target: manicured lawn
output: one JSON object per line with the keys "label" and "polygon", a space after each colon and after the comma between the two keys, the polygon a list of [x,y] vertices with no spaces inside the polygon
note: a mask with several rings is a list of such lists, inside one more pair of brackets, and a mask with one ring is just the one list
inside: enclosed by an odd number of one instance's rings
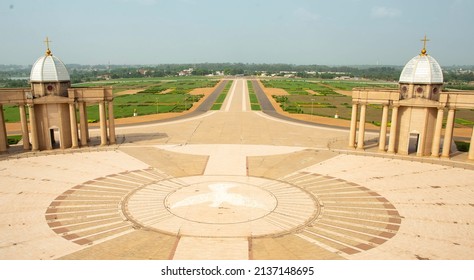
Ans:
{"label": "manicured lawn", "polygon": [[[203,94],[193,95],[188,94],[192,89],[213,87],[220,81],[216,79],[200,78],[193,79],[188,77],[185,78],[152,78],[130,79],[123,79],[104,81],[76,84],[72,87],[85,87],[112,86],[115,93],[131,89],[146,89],[136,94],[114,96],[114,114],[116,118],[131,117],[136,110],[138,115],[143,115],[172,112],[179,112],[190,109],[194,103],[198,101],[204,96]],[[17,106],[9,105],[4,105],[4,114],[6,122],[20,122],[19,110]],[[88,120],[95,123],[99,118],[98,105],[91,105],[87,106]],[[161,93],[166,90],[165,94]]]}
{"label": "manicured lawn", "polygon": [[216,103],[212,105],[211,110],[220,110],[222,106],[222,103]]}
{"label": "manicured lawn", "polygon": [[250,101],[250,103],[252,104],[256,103],[254,104],[258,104],[258,100],[256,95],[255,94],[251,94],[249,95]]}
{"label": "manicured lawn", "polygon": [[470,147],[470,143],[466,142],[459,141],[455,141],[456,147],[457,145],[457,150],[461,152],[468,152]]}
{"label": "manicured lawn", "polygon": [[[349,83],[341,81],[316,81],[294,80],[270,80],[261,82],[267,85],[284,89],[290,94],[285,96],[272,96],[286,112],[304,114],[310,114],[334,118],[336,114],[342,119],[351,119],[352,98],[338,93],[329,87],[339,88],[346,90],[351,89],[355,86],[367,85],[364,83]],[[375,106],[368,106],[366,116],[367,121],[376,125],[380,123],[382,111],[376,104]],[[316,94],[311,94],[306,90],[311,89]],[[331,83],[330,87],[325,83]]]}
{"label": "manicured lawn", "polygon": [[327,85],[334,88],[347,91],[351,91],[354,88],[358,87],[379,88],[398,88],[398,84],[394,83],[382,82],[375,82],[359,81],[361,82],[353,81],[340,81],[324,80],[326,81],[321,81],[321,84]]}
{"label": "manicured lawn", "polygon": [[19,122],[20,120],[20,116],[18,106],[14,105],[5,105],[3,106],[5,122]]}
{"label": "manicured lawn", "polygon": [[330,88],[323,85],[319,83],[315,83],[303,80],[262,80],[263,85],[268,88],[280,88],[286,90],[289,94],[294,95],[312,95],[306,90],[311,90],[317,93],[317,95],[340,95]]}
{"label": "manicured lawn", "polygon": [[[188,93],[194,89],[199,88],[213,87],[220,81],[217,79],[212,79],[201,77],[175,77],[171,78],[168,77],[164,78],[138,78],[122,79],[76,84],[72,86],[80,87],[112,86],[114,94],[127,90],[134,89],[145,89],[136,94],[116,96],[114,100],[114,111],[116,118],[132,116],[135,109],[141,115],[171,112],[178,112],[191,108],[193,103],[199,101],[204,95],[189,95]],[[92,105],[88,112],[90,111],[90,119],[95,120],[97,113],[96,106]],[[166,91],[166,94],[161,93]]]}
{"label": "manicured lawn", "polygon": [[7,141],[9,145],[13,145],[18,143],[22,138],[22,136],[20,135],[10,135],[7,137]]}
{"label": "manicured lawn", "polygon": [[258,104],[251,104],[251,109],[255,111],[260,111],[261,110],[261,106]]}
{"label": "manicured lawn", "polygon": [[247,81],[247,85],[249,93],[249,97],[251,108],[252,110],[256,111],[260,111],[261,109],[259,102],[254,90],[253,85],[251,81]]}
{"label": "manicured lawn", "polygon": [[232,85],[233,81],[228,81],[225,87],[222,92],[218,97],[211,108],[211,110],[220,110],[230,89]]}
{"label": "manicured lawn", "polygon": [[[132,117],[135,111],[139,115],[145,115],[161,113],[176,112],[181,112],[190,109],[194,103],[200,100],[204,95],[174,94],[162,94],[158,95],[152,94],[136,94],[134,95],[127,95],[119,96],[114,99],[114,114],[115,118]],[[99,120],[98,105],[92,105],[87,107],[88,120],[95,122]]]}
{"label": "manicured lawn", "polygon": [[226,94],[220,94],[216,100],[215,103],[222,104],[224,101],[226,97]]}
{"label": "manicured lawn", "polygon": [[[335,93],[323,95],[319,94],[317,87],[329,86],[343,90],[350,90],[354,87],[366,87],[393,88],[398,86],[391,83],[386,83],[343,81],[330,81],[276,80],[261,81],[271,87],[278,87],[286,90],[291,95],[281,96],[273,96],[283,109],[291,113],[296,113],[311,114],[333,118],[337,113],[340,119],[351,119],[352,101],[352,97]],[[456,127],[470,127],[474,126],[474,110],[462,109],[456,110],[456,117],[455,121]],[[369,104],[367,107],[366,116],[367,122],[379,126],[382,114],[382,105]],[[318,93],[313,95],[304,90],[311,89]],[[447,117],[446,111],[444,116],[445,122]]]}
{"label": "manicured lawn", "polygon": [[218,80],[181,80],[177,81],[167,82],[162,82],[161,84],[149,87],[145,90],[144,90],[139,93],[150,93],[154,94],[156,93],[160,93],[166,90],[170,93],[180,94],[187,93],[193,89],[198,88],[202,88],[213,87],[217,84]]}
{"label": "manicured lawn", "polygon": [[455,121],[456,124],[464,125],[465,126],[473,126],[474,124],[474,122],[472,121],[460,118],[456,118]]}

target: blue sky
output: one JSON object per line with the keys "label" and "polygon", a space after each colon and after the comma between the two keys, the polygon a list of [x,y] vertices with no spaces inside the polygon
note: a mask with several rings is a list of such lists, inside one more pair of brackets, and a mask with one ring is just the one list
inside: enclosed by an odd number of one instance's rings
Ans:
{"label": "blue sky", "polygon": [[310,1],[300,0],[242,0],[238,1],[212,0],[98,0],[65,1],[57,0],[0,0],[0,64],[31,64],[45,51],[44,38],[50,36],[52,52],[66,63],[96,64],[137,64],[224,62],[341,65],[376,64],[403,65],[420,51],[422,44],[420,40],[426,34],[430,40],[427,46],[428,53],[435,57],[441,65],[474,65],[474,1],[470,0],[397,0],[314,0]]}

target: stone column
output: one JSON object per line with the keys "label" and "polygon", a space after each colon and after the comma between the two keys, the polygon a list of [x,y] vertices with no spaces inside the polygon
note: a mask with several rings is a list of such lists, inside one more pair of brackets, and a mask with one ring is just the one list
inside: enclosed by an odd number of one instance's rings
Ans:
{"label": "stone column", "polygon": [[442,157],[449,157],[450,153],[450,151],[454,126],[455,114],[455,110],[454,108],[450,108],[448,112],[448,114],[445,132],[443,147],[442,153]]}
{"label": "stone column", "polygon": [[88,140],[88,124],[87,117],[86,106],[85,102],[80,102],[79,105],[80,130],[80,134],[81,146],[87,146]]}
{"label": "stone column", "polygon": [[29,112],[31,131],[31,139],[32,151],[38,151],[39,149],[39,145],[38,136],[36,119],[34,105],[30,105],[29,108]]}
{"label": "stone column", "polygon": [[437,116],[436,120],[435,129],[432,145],[431,154],[432,157],[439,157],[440,141],[442,128],[443,116],[444,112],[443,108],[438,108]]}
{"label": "stone column", "polygon": [[87,142],[90,142],[89,125],[88,119],[87,106],[86,102],[83,103],[84,110],[84,114],[86,122],[85,121],[86,126],[85,135],[86,133],[86,138]]}
{"label": "stone column", "polygon": [[3,105],[0,104],[0,152],[4,152],[7,151],[8,145],[7,135],[5,123],[3,108]]}
{"label": "stone column", "polygon": [[349,143],[349,147],[354,148],[355,146],[356,131],[357,121],[357,117],[358,105],[357,103],[353,103],[352,107],[351,122],[350,128]]}
{"label": "stone column", "polygon": [[365,129],[366,111],[366,104],[361,104],[360,118],[359,123],[359,127],[357,147],[358,150],[363,150],[364,148],[364,143]]}
{"label": "stone column", "polygon": [[472,134],[470,142],[470,146],[468,155],[468,159],[470,160],[474,160],[474,128],[473,126]]}
{"label": "stone column", "polygon": [[100,103],[99,101],[99,115],[100,121],[99,119],[100,125],[100,132],[101,142],[101,146],[107,145],[107,127],[106,118],[105,101],[101,101]]}
{"label": "stone column", "polygon": [[109,142],[110,144],[114,144],[116,143],[115,124],[113,106],[113,101],[109,101],[108,104],[108,108],[109,134]]}
{"label": "stone column", "polygon": [[395,153],[395,147],[397,135],[398,115],[398,106],[392,108],[391,127],[390,129],[389,142],[388,152],[391,153]]}
{"label": "stone column", "polygon": [[19,105],[20,116],[22,131],[23,149],[25,150],[29,150],[30,148],[30,144],[28,127],[27,118],[26,114],[25,105]]}
{"label": "stone column", "polygon": [[72,148],[78,148],[78,140],[77,121],[75,105],[74,103],[70,103],[69,105],[70,121],[71,130],[72,144]]}
{"label": "stone column", "polygon": [[382,119],[381,124],[379,140],[379,150],[381,151],[385,151],[386,142],[387,126],[388,118],[388,114],[389,110],[388,105],[383,105]]}

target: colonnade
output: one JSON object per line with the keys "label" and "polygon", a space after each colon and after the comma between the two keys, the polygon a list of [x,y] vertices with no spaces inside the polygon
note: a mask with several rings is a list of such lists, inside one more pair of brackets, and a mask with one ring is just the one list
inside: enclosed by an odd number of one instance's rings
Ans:
{"label": "colonnade", "polygon": [[[380,129],[378,150],[384,152],[395,154],[397,152],[396,147],[397,142],[399,125],[398,120],[399,106],[397,105],[382,104],[383,108]],[[366,111],[367,103],[354,102],[352,107],[349,142],[349,147],[359,150],[365,150],[364,142],[365,132]],[[455,118],[455,108],[448,108],[448,113],[441,154],[441,157],[449,158],[451,151],[451,144],[453,139],[453,135]],[[435,128],[431,150],[431,157],[440,157],[440,150],[441,136],[444,113],[444,107],[439,107],[437,113]],[[389,113],[390,108],[392,110],[391,117],[391,123],[390,127],[388,148],[386,150],[386,139]],[[471,144],[468,155],[468,159],[474,160],[474,144]],[[474,129],[473,127],[470,143],[474,142]],[[357,120],[359,114],[359,122]]]}
{"label": "colonnade", "polygon": [[[86,106],[86,101],[69,103],[69,113],[72,145],[71,148],[77,148],[80,146],[87,146],[90,140]],[[21,124],[21,130],[24,150],[39,151],[39,137],[35,111],[35,103],[29,104],[18,104]],[[113,101],[99,101],[99,108],[100,140],[100,145],[115,144],[116,142],[115,126],[113,108]],[[0,152],[7,152],[8,145],[8,141],[6,128],[3,109],[3,105],[0,104]],[[76,112],[77,108],[79,111],[79,129],[80,135],[78,135],[78,126]],[[29,123],[26,113],[28,109]]]}

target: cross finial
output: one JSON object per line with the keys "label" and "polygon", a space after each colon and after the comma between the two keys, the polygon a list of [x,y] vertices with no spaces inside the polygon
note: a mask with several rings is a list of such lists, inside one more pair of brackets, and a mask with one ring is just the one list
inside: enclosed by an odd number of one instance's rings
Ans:
{"label": "cross finial", "polygon": [[46,39],[44,42],[45,42],[47,47],[46,54],[47,56],[51,56],[52,54],[49,48],[49,43],[53,41],[50,41],[47,36]]}
{"label": "cross finial", "polygon": [[421,52],[421,55],[426,55],[426,42],[431,40],[427,39],[426,35],[423,37],[425,38],[420,40],[424,42],[423,44],[423,48]]}

